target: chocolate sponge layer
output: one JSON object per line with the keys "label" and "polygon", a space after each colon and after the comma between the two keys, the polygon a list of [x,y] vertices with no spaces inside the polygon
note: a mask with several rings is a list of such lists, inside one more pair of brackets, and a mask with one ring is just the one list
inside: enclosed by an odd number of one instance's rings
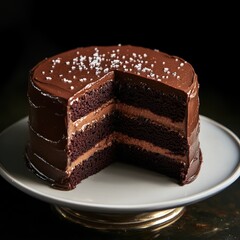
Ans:
{"label": "chocolate sponge layer", "polygon": [[113,114],[109,114],[101,121],[96,122],[88,126],[83,130],[77,132],[72,136],[70,145],[68,148],[69,154],[71,161],[75,161],[77,157],[86,152],[93,147],[99,142],[111,134],[114,130],[114,126],[115,115]]}
{"label": "chocolate sponge layer", "polygon": [[115,112],[115,128],[117,132],[120,132],[134,138],[147,141],[155,145],[169,150],[175,154],[184,155],[187,151],[187,140],[177,133],[161,125],[158,125],[145,118],[141,117],[129,117],[119,112]]}
{"label": "chocolate sponge layer", "polygon": [[114,160],[115,152],[115,148],[116,147],[112,146],[104,149],[100,151],[95,152],[94,154],[82,163],[82,164],[75,167],[69,178],[64,179],[62,182],[56,182],[54,183],[56,188],[57,188],[64,186],[67,190],[75,188],[77,184],[81,182],[81,181],[105,168],[111,164],[115,159]]}
{"label": "chocolate sponge layer", "polygon": [[116,149],[117,153],[118,161],[122,161],[127,163],[128,164],[132,164],[136,166],[142,167],[145,169],[152,170],[159,173],[176,179],[181,182],[181,173],[186,172],[186,167],[185,163],[177,161],[171,158],[162,155],[157,153],[153,153],[139,148],[135,146],[131,145],[122,144],[118,144]]}
{"label": "chocolate sponge layer", "polygon": [[128,74],[124,74],[116,72],[115,75],[115,79],[107,81],[98,88],[88,91],[70,106],[71,114],[71,120],[75,121],[80,118],[97,109],[103,104],[107,102],[112,99],[116,99],[114,100],[120,102],[140,108],[148,109],[154,113],[163,116],[167,117],[171,119],[176,122],[183,121],[185,116],[186,102],[186,96],[183,95],[176,92],[170,91],[169,92],[165,89],[156,89],[149,87],[146,83],[142,82],[135,76]]}
{"label": "chocolate sponge layer", "polygon": [[136,166],[142,167],[145,169],[152,170],[158,173],[163,174],[178,181],[180,184],[184,177],[186,172],[186,166],[183,162],[179,162],[173,159],[164,156],[160,154],[153,153],[136,147],[137,146],[115,143],[110,147],[106,148],[103,150],[97,152],[88,159],[82,162],[82,164],[77,166],[72,173],[69,179],[66,179],[66,184],[70,184],[70,188],[76,185],[86,178],[98,172],[108,166],[115,161],[125,162],[127,164],[132,164]]}
{"label": "chocolate sponge layer", "polygon": [[87,92],[83,95],[76,101],[75,100],[71,106],[70,105],[71,117],[71,121],[75,121],[80,118],[95,110],[107,102],[115,97],[114,92],[114,84],[112,80],[105,82],[103,85],[96,89]]}
{"label": "chocolate sponge layer", "polygon": [[115,91],[116,98],[121,102],[130,105],[141,108],[148,109],[154,113],[158,115],[167,117],[171,119],[176,122],[183,121],[185,116],[186,106],[187,101],[186,96],[177,91],[170,90],[165,86],[163,86],[159,83],[158,89],[145,82],[143,78],[141,81],[141,77],[128,74],[120,72],[116,72]]}

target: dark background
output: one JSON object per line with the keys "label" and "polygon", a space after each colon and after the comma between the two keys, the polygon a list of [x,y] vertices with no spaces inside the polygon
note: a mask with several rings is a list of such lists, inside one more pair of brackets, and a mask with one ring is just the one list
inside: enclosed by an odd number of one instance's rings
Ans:
{"label": "dark background", "polygon": [[[26,96],[28,75],[31,68],[44,58],[72,48],[91,45],[132,44],[157,49],[183,58],[192,64],[198,76],[200,85],[200,113],[219,122],[240,136],[240,107],[239,94],[240,71],[239,48],[239,18],[238,7],[226,2],[208,5],[199,4],[193,1],[186,5],[181,1],[175,3],[171,2],[167,5],[160,1],[137,2],[135,6],[132,2],[113,1],[106,4],[102,1],[95,2],[89,1],[85,2],[81,1],[62,1],[0,0],[0,7],[0,104],[1,108],[0,119],[0,132],[4,129],[27,115],[27,100]],[[55,215],[48,214],[50,210],[48,205],[17,190],[4,180],[0,178],[1,190],[1,213],[6,212],[2,217],[4,223],[4,229],[21,222],[25,225],[29,235],[39,232],[39,236],[45,236],[43,229],[57,231],[69,227],[69,231],[73,231],[73,226],[57,220]],[[23,232],[10,233],[6,230],[1,230],[2,234],[10,239],[15,235],[25,237]],[[79,239],[78,233],[85,235],[82,231],[73,233],[72,239]],[[214,209],[215,204],[224,194],[217,199],[213,198],[211,203]],[[204,201],[202,205],[195,205],[205,208],[208,202]],[[235,184],[233,189],[240,189]],[[228,203],[233,206],[231,198]],[[48,218],[46,224],[44,218]],[[230,208],[226,205],[226,210]],[[26,219],[31,219],[27,223]],[[10,196],[6,198],[2,196]]]}

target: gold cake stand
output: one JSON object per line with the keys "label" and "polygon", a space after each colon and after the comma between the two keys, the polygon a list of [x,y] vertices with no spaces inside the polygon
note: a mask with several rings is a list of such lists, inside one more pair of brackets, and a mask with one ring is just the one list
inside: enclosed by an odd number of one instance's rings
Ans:
{"label": "gold cake stand", "polygon": [[140,213],[103,213],[87,212],[64,207],[57,205],[53,205],[53,209],[64,219],[81,225],[88,228],[97,230],[105,232],[138,232],[142,230],[146,231],[145,230],[153,232],[157,231],[170,225],[179,219],[183,215],[185,211],[185,207],[179,207],[175,208],[156,211],[152,211]]}

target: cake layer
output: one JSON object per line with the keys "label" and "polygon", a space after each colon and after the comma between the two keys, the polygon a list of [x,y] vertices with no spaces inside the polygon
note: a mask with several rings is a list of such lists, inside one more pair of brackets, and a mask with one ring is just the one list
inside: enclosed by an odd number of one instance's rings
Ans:
{"label": "cake layer", "polygon": [[89,91],[87,91],[83,94],[82,94],[78,97],[73,100],[70,105],[70,111],[71,111],[70,115],[71,121],[75,121],[80,118],[97,109],[105,103],[109,101],[110,100],[115,98],[114,87],[114,81],[111,79],[105,82],[103,82],[97,89],[95,85],[99,85],[98,84],[94,83],[94,88]]}
{"label": "cake layer", "polygon": [[111,164],[114,160],[115,152],[113,147],[109,147],[97,152],[92,155],[85,161],[78,165],[69,173],[59,169],[51,165],[43,159],[31,151],[31,148],[27,148],[26,156],[27,160],[28,167],[38,176],[44,180],[50,182],[53,187],[58,189],[65,190],[70,190],[76,187],[76,185],[86,178],[98,172]]}
{"label": "cake layer", "polygon": [[187,99],[187,95],[175,89],[174,91],[160,82],[158,86],[154,86],[152,82],[143,78],[136,76],[132,74],[119,72],[118,71],[115,73],[116,85],[116,96],[119,101],[128,105],[143,108],[149,110],[157,115],[166,117],[176,122],[181,122],[185,119]]}
{"label": "cake layer", "polygon": [[95,110],[108,101],[114,99],[119,102],[142,109],[147,109],[153,113],[160,116],[166,117],[175,122],[183,122],[185,118],[186,114],[187,95],[177,90],[173,93],[169,88],[159,83],[158,87],[151,86],[152,84],[140,77],[132,74],[123,73],[116,71],[110,80],[106,77],[92,84],[91,87],[83,92],[76,93],[77,97],[72,97],[70,103],[71,121],[75,121],[80,118]]}
{"label": "cake layer", "polygon": [[[184,184],[188,181],[193,181],[199,171],[201,164],[201,152],[197,151],[189,169],[189,165],[186,162],[178,161],[175,158],[167,157],[158,153],[148,151],[134,145],[116,143],[96,152],[76,166],[69,172],[61,171],[48,163],[35,154],[28,152],[27,157],[29,161],[30,167],[37,175],[46,180],[50,181],[55,188],[69,190],[73,188],[84,179],[98,172],[108,166],[115,161],[119,161],[138,166],[163,174],[176,180],[180,185]],[[54,176],[54,179],[49,178],[49,176]]]}
{"label": "cake layer", "polygon": [[115,112],[116,120],[115,124],[117,132],[120,132],[129,136],[133,138],[144,140],[153,144],[161,147],[167,149],[173,153],[177,155],[186,155],[188,147],[187,139],[182,136],[177,132],[175,132],[170,129],[165,127],[166,126],[156,124],[142,117],[133,117],[125,115],[120,112]]}
{"label": "cake layer", "polygon": [[114,114],[110,114],[101,120],[103,121],[96,122],[91,125],[87,125],[85,129],[83,131],[79,131],[72,135],[68,148],[70,161],[75,161],[77,157],[87,151],[93,147],[99,142],[111,134],[114,130],[115,125],[114,124],[115,116]]}
{"label": "cake layer", "polygon": [[118,144],[117,147],[118,155],[118,160],[131,164],[145,168],[160,173],[177,180],[180,185],[183,185],[194,180],[194,179],[198,174],[201,165],[202,159],[201,152],[197,150],[193,159],[191,163],[181,161],[177,161],[173,156],[173,158],[164,156],[160,154],[147,151],[143,149],[138,148],[134,145]]}
{"label": "cake layer", "polygon": [[62,182],[61,181],[60,185],[56,184],[57,183],[54,184],[56,188],[62,187],[62,184],[66,186],[71,185],[70,189],[73,188],[84,179],[96,173],[105,168],[115,161],[116,152],[115,151],[115,146],[105,147],[102,151],[97,151],[86,160],[82,162],[82,164],[77,165],[73,170],[69,176],[69,179],[66,179],[66,183]]}

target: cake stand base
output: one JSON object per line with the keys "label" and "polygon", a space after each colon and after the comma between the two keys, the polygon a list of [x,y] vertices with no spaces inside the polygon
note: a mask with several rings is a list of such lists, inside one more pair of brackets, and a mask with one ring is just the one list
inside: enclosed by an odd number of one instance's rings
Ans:
{"label": "cake stand base", "polygon": [[81,211],[68,208],[56,205],[53,205],[53,207],[61,217],[72,222],[79,224],[85,227],[106,232],[115,232],[138,231],[144,230],[151,231],[157,231],[163,228],[168,226],[178,220],[183,214],[185,210],[185,207],[179,207],[170,209],[140,213],[98,213]]}

